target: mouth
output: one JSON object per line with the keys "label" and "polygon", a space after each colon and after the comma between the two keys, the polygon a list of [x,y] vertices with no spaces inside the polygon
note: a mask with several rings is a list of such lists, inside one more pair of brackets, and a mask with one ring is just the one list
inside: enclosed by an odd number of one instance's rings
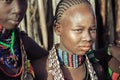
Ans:
{"label": "mouth", "polygon": [[85,51],[88,51],[92,48],[89,46],[81,46],[81,49]]}
{"label": "mouth", "polygon": [[83,45],[78,47],[80,48],[80,49],[84,51],[89,51],[91,49],[91,45]]}
{"label": "mouth", "polygon": [[16,25],[20,23],[20,20],[18,19],[10,19],[9,22]]}

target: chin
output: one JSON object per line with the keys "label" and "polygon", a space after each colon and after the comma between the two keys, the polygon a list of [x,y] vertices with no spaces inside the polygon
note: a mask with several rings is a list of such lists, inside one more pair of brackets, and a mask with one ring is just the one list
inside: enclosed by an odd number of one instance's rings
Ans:
{"label": "chin", "polygon": [[8,27],[10,28],[6,28],[4,29],[11,30],[15,29],[15,27]]}
{"label": "chin", "polygon": [[82,55],[82,56],[88,53],[84,51],[80,51],[82,52],[77,53],[77,55]]}
{"label": "chin", "polygon": [[12,30],[18,27],[18,25],[12,25],[8,27],[5,27],[5,29],[10,30]]}

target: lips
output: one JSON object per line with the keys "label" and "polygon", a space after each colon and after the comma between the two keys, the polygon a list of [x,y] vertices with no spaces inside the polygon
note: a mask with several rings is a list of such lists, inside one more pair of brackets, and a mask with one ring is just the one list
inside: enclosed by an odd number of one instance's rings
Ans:
{"label": "lips", "polygon": [[89,44],[87,45],[83,45],[79,46],[80,49],[85,51],[89,51],[91,49],[91,45]]}
{"label": "lips", "polygon": [[9,22],[13,24],[19,24],[20,22],[20,20],[16,19],[10,19]]}
{"label": "lips", "polygon": [[85,51],[87,51],[91,49],[91,47],[89,46],[81,46],[80,48]]}
{"label": "lips", "polygon": [[19,17],[23,15],[15,14],[13,15],[11,15],[8,20],[10,23],[15,24],[15,25],[20,23],[22,17]]}

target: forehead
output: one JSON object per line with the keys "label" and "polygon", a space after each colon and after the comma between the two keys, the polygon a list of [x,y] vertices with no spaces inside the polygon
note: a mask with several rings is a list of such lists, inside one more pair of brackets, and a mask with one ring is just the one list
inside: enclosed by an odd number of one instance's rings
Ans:
{"label": "forehead", "polygon": [[70,25],[75,26],[79,25],[80,26],[91,26],[95,25],[96,27],[96,20],[95,15],[91,7],[87,5],[88,6],[84,5],[77,5],[75,6],[70,8],[65,12],[60,21],[62,25],[63,23],[65,26]]}
{"label": "forehead", "polygon": [[90,5],[82,4],[78,5],[76,5],[71,7],[67,10],[65,11],[61,19],[61,20],[69,18],[73,18],[73,17],[77,19],[77,20],[83,18],[85,18],[90,19],[88,18],[93,19],[95,19],[95,15],[93,11],[93,10]]}
{"label": "forehead", "polygon": [[65,11],[63,15],[65,14],[69,15],[67,14],[74,14],[75,12],[79,12],[81,14],[86,14],[87,13],[94,14],[93,10],[91,6],[87,4],[82,3],[78,5],[75,5],[69,8]]}

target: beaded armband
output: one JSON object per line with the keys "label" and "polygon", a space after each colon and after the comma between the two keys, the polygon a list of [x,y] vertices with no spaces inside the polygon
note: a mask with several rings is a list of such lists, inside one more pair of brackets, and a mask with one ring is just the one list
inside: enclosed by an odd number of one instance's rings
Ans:
{"label": "beaded armband", "polygon": [[120,74],[112,71],[110,67],[108,69],[108,78],[114,80],[120,80]]}
{"label": "beaded armband", "polygon": [[110,48],[108,46],[107,50],[107,54],[110,55],[111,55]]}

